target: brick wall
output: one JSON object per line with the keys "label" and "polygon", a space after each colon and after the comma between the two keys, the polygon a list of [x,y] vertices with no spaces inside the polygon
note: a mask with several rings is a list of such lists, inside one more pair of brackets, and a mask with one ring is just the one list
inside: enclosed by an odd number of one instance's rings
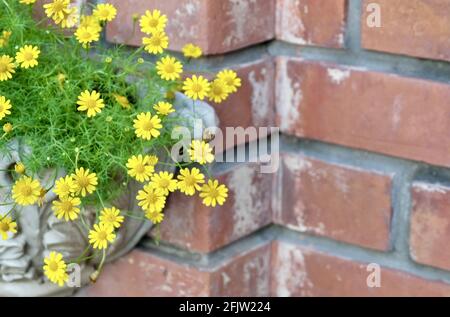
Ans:
{"label": "brick wall", "polygon": [[[208,55],[195,63],[193,67],[208,71],[228,67],[235,68],[243,79],[243,89],[228,102],[217,108],[223,126],[279,126],[282,132],[280,169],[274,174],[261,174],[256,163],[222,164],[215,167],[215,174],[230,187],[230,198],[224,207],[213,209],[202,208],[201,202],[178,195],[171,197],[160,232],[151,232],[134,251],[107,267],[97,284],[84,289],[80,294],[90,296],[121,295],[154,296],[353,296],[441,296],[450,294],[450,153],[450,0],[133,0],[109,0],[120,9],[118,19],[109,25],[106,36],[108,42],[139,45],[140,33],[131,39],[132,15],[156,7],[169,16],[169,34],[172,38],[171,49],[177,51],[187,42],[198,43]],[[377,263],[381,269],[381,287],[367,287],[368,263]],[[366,22],[370,15],[366,8],[375,2],[381,8],[381,27],[369,27]],[[151,237],[159,234],[162,242],[155,246]]]}

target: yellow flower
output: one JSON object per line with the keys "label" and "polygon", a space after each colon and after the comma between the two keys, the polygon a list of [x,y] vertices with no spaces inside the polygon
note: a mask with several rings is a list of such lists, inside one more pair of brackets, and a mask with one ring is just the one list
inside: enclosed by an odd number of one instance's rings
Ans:
{"label": "yellow flower", "polygon": [[190,170],[186,168],[180,170],[180,175],[177,176],[178,180],[178,187],[182,193],[184,193],[189,196],[195,195],[196,190],[201,190],[200,184],[202,184],[206,181],[203,179],[206,177],[201,173],[199,169],[194,167]]}
{"label": "yellow flower", "polygon": [[166,171],[161,171],[163,172],[155,173],[151,178],[151,182],[150,184],[158,191],[164,195],[169,195],[169,192],[174,192],[177,188],[177,180],[175,179],[173,174]]}
{"label": "yellow flower", "polygon": [[55,0],[51,3],[45,4],[43,6],[45,10],[46,15],[56,21],[59,21],[63,19],[69,12],[69,10],[70,0]]}
{"label": "yellow flower", "polygon": [[6,99],[4,96],[0,96],[0,120],[1,120],[7,115],[11,114],[11,112],[9,109],[13,108],[12,107],[10,100]]}
{"label": "yellow flower", "polygon": [[93,28],[99,34],[102,28],[98,19],[98,18],[92,15],[88,16],[83,15],[80,19],[80,23],[79,26],[80,28],[87,27]]}
{"label": "yellow flower", "polygon": [[8,238],[8,233],[17,233],[17,223],[11,220],[13,219],[9,216],[7,216],[5,217],[0,215],[0,233],[2,237],[3,240],[7,240]]}
{"label": "yellow flower", "polygon": [[144,37],[142,41],[142,42],[145,46],[144,48],[148,53],[153,54],[160,54],[168,47],[169,41],[168,37],[167,36],[164,32],[158,32],[153,34],[149,37]]}
{"label": "yellow flower", "polygon": [[26,169],[25,165],[21,162],[19,162],[15,164],[14,169],[16,173],[20,174],[24,174],[26,170]]}
{"label": "yellow flower", "polygon": [[67,267],[62,255],[63,254],[52,251],[49,256],[44,259],[44,265],[43,267],[44,273],[50,281],[62,287],[69,277],[66,271]]}
{"label": "yellow flower", "polygon": [[78,98],[77,104],[80,106],[76,109],[82,111],[87,111],[87,115],[88,117],[92,117],[101,112],[101,109],[105,107],[103,99],[100,98],[100,94],[94,90],[94,91],[90,92],[87,90],[83,91]]}
{"label": "yellow flower", "polygon": [[168,115],[171,113],[175,112],[175,110],[173,108],[172,104],[171,104],[167,102],[157,102],[159,103],[153,106],[153,107],[157,112],[157,114],[162,115]]}
{"label": "yellow flower", "polygon": [[155,155],[149,155],[147,156],[149,159],[149,163],[151,166],[155,166],[158,162],[159,160],[157,156]]}
{"label": "yellow flower", "polygon": [[104,223],[100,223],[98,224],[94,224],[94,229],[89,231],[89,242],[94,248],[95,249],[106,249],[108,245],[108,242],[112,243],[115,240],[116,236],[114,233],[114,229],[112,226],[106,225]]}
{"label": "yellow flower", "polygon": [[126,165],[128,169],[128,174],[133,177],[138,181],[141,182],[147,181],[151,178],[150,177],[154,171],[154,166],[150,164],[150,160],[149,156],[144,156],[141,155],[137,156],[132,156],[132,157],[128,159],[128,161]]}
{"label": "yellow flower", "polygon": [[80,44],[81,43],[85,49],[91,42],[98,41],[100,37],[100,34],[98,30],[92,27],[80,27],[76,30],[75,34],[76,38]]}
{"label": "yellow flower", "polygon": [[144,211],[153,213],[154,212],[161,212],[165,205],[166,200],[166,196],[162,192],[155,189],[150,183],[144,186],[143,190],[139,190],[138,194],[136,198],[139,202],[138,205],[141,206]]}
{"label": "yellow flower", "polygon": [[230,94],[236,92],[238,87],[241,87],[241,80],[234,71],[230,70],[223,70],[217,74],[217,78],[222,81],[228,86]]}
{"label": "yellow flower", "polygon": [[151,140],[152,137],[157,138],[160,134],[160,129],[162,128],[161,121],[156,115],[152,117],[151,113],[147,112],[148,113],[142,113],[138,114],[137,119],[134,120],[134,126],[136,135],[141,138],[147,140]]}
{"label": "yellow flower", "polygon": [[35,0],[20,0],[19,2],[23,4],[27,4],[27,5],[29,4],[33,4],[37,1]]}
{"label": "yellow flower", "polygon": [[94,10],[93,15],[99,19],[97,20],[104,21],[111,21],[116,17],[117,11],[115,7],[112,5],[107,3],[105,4],[98,4]]}
{"label": "yellow flower", "polygon": [[93,193],[96,189],[96,185],[98,184],[97,179],[97,177],[95,173],[90,173],[89,169],[85,170],[83,167],[76,169],[75,173],[71,175],[74,181],[75,185],[75,194],[84,197],[88,194],[89,194]]}
{"label": "yellow flower", "polygon": [[23,46],[25,47],[20,48],[18,52],[16,54],[16,61],[21,67],[26,69],[28,68],[32,68],[38,65],[38,61],[37,60],[41,51],[37,48],[39,47],[28,45]]}
{"label": "yellow flower", "polygon": [[58,195],[61,198],[66,197],[75,192],[76,192],[76,188],[77,188],[73,179],[72,176],[68,175],[67,176],[59,178],[55,183],[54,193]]}
{"label": "yellow flower", "polygon": [[5,81],[12,78],[12,74],[15,73],[14,67],[15,67],[13,58],[7,55],[2,55],[0,58],[0,81]]}
{"label": "yellow flower", "polygon": [[203,205],[215,207],[217,203],[219,205],[223,205],[225,201],[228,196],[228,188],[222,184],[220,186],[217,180],[208,180],[208,183],[203,185],[201,190],[200,197],[203,198]]}
{"label": "yellow flower", "polygon": [[174,57],[168,56],[161,58],[161,60],[156,63],[157,74],[163,79],[168,81],[172,81],[180,78],[180,75],[183,71],[183,65],[177,60]]}
{"label": "yellow flower", "polygon": [[158,10],[154,10],[151,12],[147,9],[144,15],[140,18],[140,23],[141,31],[144,33],[148,34],[152,34],[160,32],[163,32],[166,26],[167,21],[167,17],[166,15],[162,15],[160,11]]}
{"label": "yellow flower", "polygon": [[212,163],[214,160],[214,156],[212,153],[212,149],[209,145],[209,144],[204,141],[197,140],[193,140],[191,143],[191,147],[188,151],[190,155],[191,160],[200,164],[203,165],[207,163]]}
{"label": "yellow flower", "polygon": [[114,93],[113,96],[115,99],[117,103],[123,107],[123,108],[128,109],[131,107],[129,100],[128,101],[127,97],[119,95]]}
{"label": "yellow flower", "polygon": [[0,38],[0,48],[1,48],[7,45],[10,37],[12,34],[12,32],[10,31],[4,30]]}
{"label": "yellow flower", "polygon": [[10,123],[5,123],[3,126],[3,131],[6,133],[10,133],[13,129],[13,125]]}
{"label": "yellow flower", "polygon": [[216,103],[220,103],[225,100],[226,100],[229,95],[229,88],[227,84],[223,81],[219,79],[215,79],[211,84],[211,89],[209,93],[209,97],[210,101],[214,101]]}
{"label": "yellow flower", "polygon": [[187,78],[184,82],[183,90],[184,90],[186,95],[190,98],[194,100],[198,99],[202,100],[209,94],[210,88],[210,84],[207,79],[206,80],[203,76],[199,76],[193,75],[192,78]]}
{"label": "yellow flower", "polygon": [[64,28],[71,28],[75,26],[78,22],[79,20],[79,16],[77,7],[73,6],[68,9],[68,13],[66,14],[64,14],[64,18],[60,20],[54,21],[58,24],[61,24],[61,27]]}
{"label": "yellow flower", "polygon": [[202,56],[202,49],[198,46],[195,45],[191,43],[187,44],[182,48],[183,53],[186,58],[198,58]]}
{"label": "yellow flower", "polygon": [[12,196],[16,203],[23,206],[31,205],[37,202],[40,196],[41,190],[41,186],[38,180],[35,180],[30,177],[26,176],[22,176],[22,177],[18,179],[15,183],[12,188]]}
{"label": "yellow flower", "polygon": [[161,212],[154,212],[146,211],[145,214],[146,218],[147,218],[155,224],[158,224],[162,222],[164,218],[164,214]]}
{"label": "yellow flower", "polygon": [[78,214],[80,213],[80,208],[77,207],[81,204],[81,202],[80,198],[76,197],[72,197],[66,196],[64,197],[60,197],[60,201],[53,201],[52,205],[53,203],[52,209],[55,213],[55,216],[59,219],[63,218],[64,216],[65,221],[74,220],[78,218]]}
{"label": "yellow flower", "polygon": [[120,216],[120,210],[114,207],[110,207],[112,208],[104,208],[101,212],[100,216],[99,217],[100,223],[102,223],[107,226],[111,226],[114,228],[119,228],[124,220],[124,216]]}
{"label": "yellow flower", "polygon": [[112,63],[113,59],[110,57],[106,57],[104,61],[106,61],[104,62],[108,64]]}

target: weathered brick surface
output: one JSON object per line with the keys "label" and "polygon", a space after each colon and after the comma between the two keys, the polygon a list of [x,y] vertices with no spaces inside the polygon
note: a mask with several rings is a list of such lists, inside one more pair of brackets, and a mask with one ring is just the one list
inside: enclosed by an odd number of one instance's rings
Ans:
{"label": "weathered brick surface", "polygon": [[272,281],[271,286],[272,296],[361,296],[365,297],[374,296],[450,296],[450,285],[439,281],[428,280],[402,271],[381,267],[380,276],[380,287],[368,287],[367,281],[368,275],[374,271],[367,271],[367,264],[318,252],[311,249],[276,241],[273,246],[272,261]]}
{"label": "weathered brick surface", "polygon": [[141,15],[148,9],[158,9],[168,16],[169,20],[167,30],[168,35],[171,40],[170,49],[179,51],[185,44],[192,42],[200,46],[206,55],[224,53],[272,39],[274,35],[275,13],[274,15],[275,0],[223,0],[219,1],[201,0],[168,0],[164,1],[156,0],[110,0],[118,9],[118,18],[109,24],[107,30],[107,39],[111,42],[139,46],[143,35],[140,31],[139,24],[136,25],[135,32],[133,32],[133,21],[132,16],[136,14]]}
{"label": "weathered brick surface", "polygon": [[333,164],[297,154],[283,154],[281,171],[282,177],[280,187],[284,189],[279,200],[280,208],[274,214],[274,221],[292,229],[379,250],[389,250],[390,227],[392,214],[391,198],[392,176],[375,171],[358,169],[353,167]]}
{"label": "weathered brick surface", "polygon": [[161,224],[158,232],[152,231],[152,235],[159,234],[162,241],[197,252],[210,252],[228,244],[253,232],[271,223],[271,200],[272,174],[261,174],[259,164],[249,164],[241,166],[218,177],[219,182],[226,184],[229,189],[229,197],[224,205],[213,208],[204,206],[200,197],[188,197],[178,192],[171,195],[165,210],[165,219]]}
{"label": "weathered brick surface", "polygon": [[[241,127],[245,129],[249,128],[270,127],[275,126],[274,82],[275,72],[274,61],[268,57],[251,63],[236,65],[230,69],[234,69],[242,80],[242,86],[224,102],[219,104],[210,103],[216,110],[220,120],[220,126],[225,141],[227,136],[226,129],[228,127],[232,128]],[[226,141],[223,145],[224,149],[231,148],[236,145],[256,140],[258,138],[265,137],[267,134],[258,133],[255,135],[249,134],[249,137],[244,140],[238,140],[229,144]],[[229,133],[232,137],[233,130]]]}
{"label": "weathered brick surface", "polygon": [[448,242],[450,238],[450,187],[442,185],[438,183],[432,183],[417,181],[412,185],[412,206],[410,240],[411,255],[414,260],[425,265],[429,265],[448,270],[450,270],[450,251],[448,247]]}
{"label": "weathered brick surface", "polygon": [[241,253],[220,264],[218,267],[210,269],[202,269],[195,266],[186,264],[160,257],[150,252],[146,252],[136,249],[126,256],[105,267],[103,272],[96,284],[89,286],[81,292],[80,296],[181,296],[268,296],[269,292],[270,262],[270,245],[268,244]]}
{"label": "weathered brick surface", "polygon": [[[365,0],[363,3],[363,13],[361,21],[362,29],[362,44],[363,48],[367,49],[427,58],[445,60],[450,61],[450,0],[445,0]],[[380,5],[381,11],[381,27],[369,27],[367,23],[367,17],[371,13],[367,11],[367,6],[371,3],[375,3]]]}
{"label": "weathered brick surface", "polygon": [[278,121],[283,132],[302,137],[314,139],[421,161],[439,165],[450,166],[450,153],[448,149],[450,143],[450,105],[447,101],[450,97],[450,85],[420,79],[406,78],[388,74],[348,68],[329,64],[322,64],[280,57],[277,63],[277,107]]}
{"label": "weathered brick surface", "polygon": [[335,48],[342,48],[344,45],[344,39],[346,16],[346,0],[277,0],[276,38],[294,44],[319,46]]}

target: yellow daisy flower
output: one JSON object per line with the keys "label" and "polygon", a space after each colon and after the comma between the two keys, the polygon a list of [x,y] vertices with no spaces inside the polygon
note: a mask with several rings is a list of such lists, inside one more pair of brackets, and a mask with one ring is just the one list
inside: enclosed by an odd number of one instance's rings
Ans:
{"label": "yellow daisy flower", "polygon": [[107,225],[103,223],[98,223],[100,224],[94,224],[93,228],[89,233],[89,242],[93,247],[95,249],[106,249],[108,245],[108,242],[112,243],[115,240],[116,236],[114,233],[114,227]]}
{"label": "yellow daisy flower", "polygon": [[207,163],[212,163],[214,160],[214,156],[212,153],[212,149],[209,145],[209,144],[204,141],[197,140],[193,140],[191,143],[191,147],[188,151],[190,155],[191,160],[200,164],[203,165]]}
{"label": "yellow daisy flower", "polygon": [[22,176],[22,177],[18,179],[15,183],[12,188],[12,196],[16,203],[23,206],[31,205],[37,202],[40,197],[41,190],[41,186],[38,180],[35,180],[30,177],[26,176]]}
{"label": "yellow daisy flower", "polygon": [[67,267],[62,255],[63,254],[52,251],[49,256],[44,259],[44,265],[43,267],[44,273],[50,281],[62,287],[69,277],[66,271]]}
{"label": "yellow daisy flower", "polygon": [[215,207],[217,203],[219,205],[223,205],[225,201],[228,196],[228,188],[222,184],[220,186],[217,180],[208,180],[208,183],[203,185],[201,190],[200,197],[203,198],[203,205]]}
{"label": "yellow daisy flower", "polygon": [[198,99],[202,100],[209,94],[210,88],[210,84],[207,79],[202,76],[199,76],[193,75],[192,78],[187,78],[184,82],[183,89],[188,97],[194,100]]}
{"label": "yellow daisy flower", "polygon": [[133,177],[140,182],[149,181],[150,177],[154,171],[154,165],[150,165],[150,156],[145,156],[139,155],[137,156],[133,156],[128,159],[126,166],[128,169],[128,174]]}
{"label": "yellow daisy flower", "polygon": [[72,176],[68,175],[67,176],[59,178],[59,179],[55,181],[55,186],[53,190],[55,194],[56,194],[61,198],[66,197],[70,195],[75,192],[77,188],[73,179]]}
{"label": "yellow daisy flower", "polygon": [[159,103],[153,106],[153,107],[157,112],[157,114],[165,116],[170,114],[171,113],[175,112],[175,108],[174,110],[172,104],[166,102],[157,102]]}
{"label": "yellow daisy flower", "polygon": [[19,162],[15,164],[14,169],[17,174],[21,174],[20,175],[25,173],[26,169],[25,165],[21,162]]}
{"label": "yellow daisy flower", "polygon": [[161,212],[154,212],[146,211],[145,214],[146,218],[153,222],[154,224],[158,224],[162,222],[164,218],[164,214]]}
{"label": "yellow daisy flower", "polygon": [[166,196],[162,192],[155,189],[150,183],[144,186],[143,190],[139,190],[138,194],[135,198],[139,201],[137,205],[141,206],[144,211],[153,213],[154,212],[161,212],[165,206],[166,200]]}
{"label": "yellow daisy flower", "polygon": [[77,7],[73,6],[68,9],[68,13],[63,16],[65,17],[61,20],[55,21],[57,24],[61,24],[61,27],[64,28],[71,28],[75,26],[78,22],[79,20],[79,16]]}
{"label": "yellow daisy flower", "polygon": [[83,15],[82,17],[81,15],[79,27],[82,28],[87,28],[89,27],[95,30],[95,32],[100,33],[102,29],[100,22],[97,17],[96,17],[92,15],[87,16]]}
{"label": "yellow daisy flower", "polygon": [[41,51],[37,48],[39,47],[28,45],[23,46],[25,47],[20,48],[18,52],[16,54],[16,61],[21,67],[26,69],[28,68],[32,68],[38,65],[38,61],[37,60]]}
{"label": "yellow daisy flower", "polygon": [[3,131],[6,133],[10,133],[13,129],[13,125],[10,123],[5,123],[3,126]]}
{"label": "yellow daisy flower", "polygon": [[5,81],[12,78],[12,74],[15,73],[14,67],[15,69],[15,67],[13,58],[7,55],[2,55],[0,58],[0,81]]}
{"label": "yellow daisy flower", "polygon": [[152,34],[160,32],[163,32],[166,26],[167,22],[167,16],[163,14],[158,10],[153,10],[152,12],[148,10],[146,10],[145,15],[143,15],[140,19],[140,23],[141,31],[146,34]]}
{"label": "yellow daisy flower", "polygon": [[124,216],[120,216],[120,210],[114,207],[110,207],[112,208],[104,208],[101,212],[99,219],[100,223],[102,223],[107,226],[111,226],[114,228],[119,228],[124,220]]}
{"label": "yellow daisy flower", "polygon": [[153,166],[155,166],[158,162],[159,160],[157,156],[155,155],[149,155],[147,156],[149,159],[149,164]]}
{"label": "yellow daisy flower", "polygon": [[78,27],[75,33],[75,36],[79,43],[81,43],[86,49],[91,42],[98,41],[100,37],[100,33],[99,32],[96,28],[91,27],[87,26],[89,27]]}
{"label": "yellow daisy flower", "polygon": [[116,17],[117,11],[115,7],[112,5],[107,3],[105,4],[98,4],[94,10],[93,15],[99,19],[97,20],[110,22],[111,21]]}
{"label": "yellow daisy flower", "polygon": [[229,70],[223,70],[217,74],[217,78],[222,81],[227,85],[229,89],[229,93],[233,93],[236,92],[238,87],[241,87],[241,80],[237,75],[235,71]]}
{"label": "yellow daisy flower", "polygon": [[182,48],[182,51],[185,57],[188,58],[198,58],[202,56],[202,49],[198,46],[195,45],[191,43],[187,44]]}
{"label": "yellow daisy flower", "polygon": [[229,88],[227,84],[223,81],[219,79],[215,79],[211,84],[211,88],[209,94],[209,99],[210,101],[214,101],[216,103],[220,103],[225,100],[226,100],[229,95]]}
{"label": "yellow daisy flower", "polygon": [[142,42],[145,45],[144,48],[148,53],[153,54],[162,54],[165,48],[166,50],[169,44],[169,40],[167,36],[164,32],[158,32],[153,34],[149,37],[143,37]]}
{"label": "yellow daisy flower", "polygon": [[113,94],[113,98],[114,97],[116,102],[120,104],[119,105],[126,109],[132,108],[131,107],[129,100],[128,101],[127,97],[116,94]]}
{"label": "yellow daisy flower", "polygon": [[9,233],[13,233],[11,234],[17,233],[17,223],[11,220],[13,219],[9,216],[7,216],[5,217],[0,215],[0,233],[2,237],[3,240],[7,240],[8,238]]}
{"label": "yellow daisy flower", "polygon": [[10,31],[4,30],[0,38],[0,48],[1,48],[7,45],[10,37],[12,34],[12,32]]}
{"label": "yellow daisy flower", "polygon": [[65,197],[61,197],[59,201],[57,200],[53,201],[52,206],[52,210],[54,211],[56,218],[60,219],[64,217],[65,221],[73,220],[77,219],[80,212],[80,208],[78,207],[81,203],[80,198],[76,197],[71,197],[67,196]]}
{"label": "yellow daisy flower", "polygon": [[69,12],[69,10],[70,0],[55,0],[51,3],[45,4],[43,6],[45,10],[46,15],[56,21],[59,21],[63,19]]}
{"label": "yellow daisy flower", "polygon": [[33,4],[37,1],[35,0],[20,0],[19,2],[22,4],[28,4],[26,5]]}
{"label": "yellow daisy flower", "polygon": [[90,117],[96,116],[96,114],[101,112],[101,109],[105,107],[103,99],[100,98],[100,94],[94,90],[94,91],[90,92],[87,90],[83,91],[78,98],[77,104],[80,106],[76,109],[79,111],[87,111],[87,116]]}
{"label": "yellow daisy flower", "polygon": [[193,196],[197,190],[201,190],[200,184],[202,184],[205,182],[204,178],[206,177],[201,173],[199,169],[194,167],[190,170],[186,168],[180,170],[180,175],[177,176],[178,180],[178,187],[181,192],[189,196]]}
{"label": "yellow daisy flower", "polygon": [[7,115],[11,114],[11,112],[9,109],[13,108],[12,107],[10,100],[6,99],[4,96],[0,96],[0,120],[1,120]]}
{"label": "yellow daisy flower", "polygon": [[90,173],[90,170],[88,169],[85,170],[82,166],[81,168],[76,169],[75,173],[70,176],[74,179],[75,187],[75,194],[84,197],[88,194],[89,194],[93,193],[96,189],[96,185],[98,184],[97,177],[95,173]]}
{"label": "yellow daisy flower", "polygon": [[180,78],[180,75],[183,71],[183,65],[177,60],[174,57],[168,56],[161,58],[161,60],[156,63],[157,74],[163,79],[168,81],[172,81]]}
{"label": "yellow daisy flower", "polygon": [[177,188],[177,181],[178,180],[174,179],[174,174],[170,173],[166,171],[161,171],[163,172],[155,173],[151,178],[151,182],[150,184],[158,191],[167,196],[170,192],[174,192]]}
{"label": "yellow daisy flower", "polygon": [[145,140],[151,140],[152,136],[154,139],[160,135],[160,129],[162,128],[161,121],[157,115],[153,116],[148,112],[144,113],[137,114],[137,119],[133,120],[136,135],[141,138]]}

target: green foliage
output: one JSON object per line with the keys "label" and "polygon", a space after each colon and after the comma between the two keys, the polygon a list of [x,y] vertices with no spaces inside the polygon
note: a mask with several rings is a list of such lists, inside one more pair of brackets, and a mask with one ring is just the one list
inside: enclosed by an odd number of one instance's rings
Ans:
{"label": "green foliage", "polygon": [[[174,119],[163,119],[163,130],[160,138],[146,142],[136,137],[133,126],[133,120],[138,113],[150,111],[154,114],[153,104],[164,100],[165,92],[171,89],[170,83],[161,80],[156,74],[154,65],[148,62],[138,63],[137,60],[141,53],[140,49],[133,53],[125,52],[118,47],[104,49],[99,46],[89,51],[83,48],[72,35],[64,34],[59,28],[47,26],[47,20],[37,22],[31,18],[31,7],[19,4],[17,0],[0,0],[0,33],[5,30],[12,32],[8,45],[0,49],[0,56],[5,54],[14,57],[18,49],[25,45],[37,45],[41,52],[38,66],[30,69],[16,68],[16,72],[11,80],[0,82],[0,94],[11,100],[12,106],[12,114],[4,118],[0,124],[10,122],[14,128],[12,133],[3,135],[0,141],[0,151],[7,155],[9,142],[18,139],[25,147],[30,149],[30,156],[23,152],[21,159],[32,174],[48,167],[56,167],[70,173],[77,167],[85,167],[96,173],[99,179],[97,191],[102,201],[111,201],[128,182],[125,164],[130,156],[149,152],[156,155],[175,142],[168,137]],[[85,112],[78,112],[76,104],[78,97],[83,90],[98,91],[105,102],[106,107],[94,117],[88,118]],[[126,96],[132,105],[130,109],[123,108],[114,98],[114,94]],[[132,84],[130,78],[142,78]],[[107,57],[112,58],[112,63],[104,62]],[[96,203],[96,196],[88,203]]]}

